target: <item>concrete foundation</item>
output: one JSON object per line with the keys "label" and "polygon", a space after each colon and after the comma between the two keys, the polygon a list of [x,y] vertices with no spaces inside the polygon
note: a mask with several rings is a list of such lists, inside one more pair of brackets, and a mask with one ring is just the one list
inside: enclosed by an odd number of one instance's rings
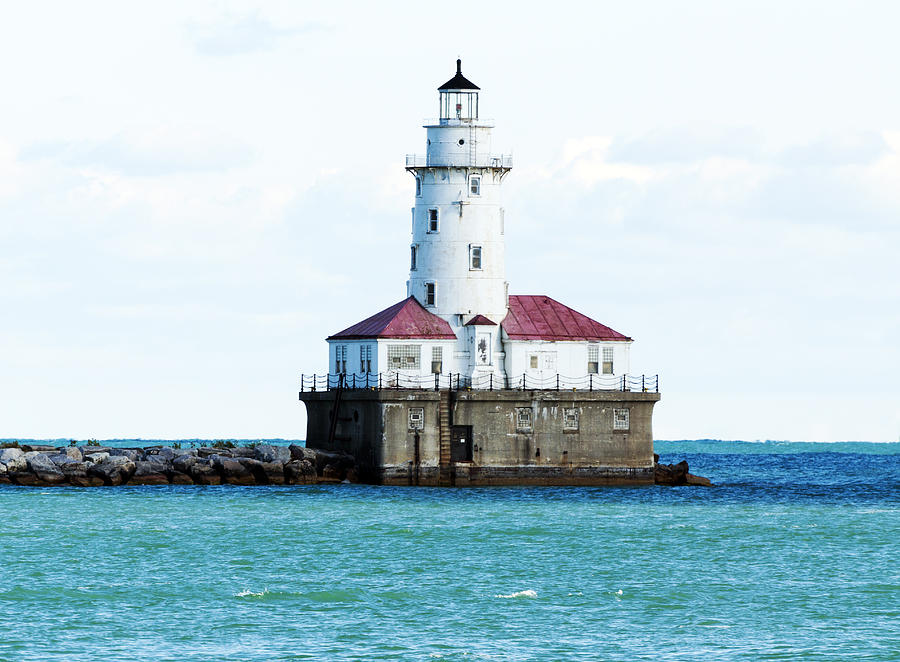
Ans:
{"label": "concrete foundation", "polygon": [[355,457],[362,482],[391,485],[579,485],[652,484],[654,480],[652,409],[660,394],[644,392],[528,390],[522,391],[344,390],[333,421],[337,390],[299,393],[308,413],[307,448],[347,452]]}

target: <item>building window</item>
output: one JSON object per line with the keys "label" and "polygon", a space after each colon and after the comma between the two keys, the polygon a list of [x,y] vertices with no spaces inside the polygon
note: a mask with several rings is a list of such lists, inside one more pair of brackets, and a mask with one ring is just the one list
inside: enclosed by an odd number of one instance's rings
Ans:
{"label": "building window", "polygon": [[614,374],[613,354],[614,350],[610,347],[603,347],[603,361],[602,368],[603,374]]}
{"label": "building window", "polygon": [[426,282],[425,285],[425,305],[430,306],[434,306],[436,301],[436,286],[434,282]]}
{"label": "building window", "polygon": [[391,370],[418,370],[420,366],[420,351],[421,347],[418,345],[388,345],[388,363]]}
{"label": "building window", "polygon": [[427,209],[427,233],[435,233],[439,231],[439,210],[435,208]]}
{"label": "building window", "polygon": [[629,419],[629,409],[614,409],[614,430],[628,430],[630,422]]}
{"label": "building window", "polygon": [[433,374],[442,374],[442,347],[438,346],[432,348],[432,365],[431,369]]}
{"label": "building window", "polygon": [[410,270],[413,271],[417,270],[417,248],[416,244],[411,246],[410,261]]}
{"label": "building window", "polygon": [[470,265],[469,266],[470,270],[482,270],[482,247],[478,245],[470,245],[469,250]]}
{"label": "building window", "polygon": [[596,345],[589,344],[588,349],[587,368],[588,374],[599,374],[599,347]]}
{"label": "building window", "polygon": [[424,408],[418,407],[410,407],[408,411],[408,426],[409,430],[424,430]]}
{"label": "building window", "polygon": [[569,431],[577,431],[579,428],[579,411],[575,408],[564,409],[564,414],[563,429]]}
{"label": "building window", "polygon": [[490,365],[491,361],[491,333],[477,333],[476,350],[476,359],[478,365]]}
{"label": "building window", "polygon": [[518,432],[531,432],[533,428],[532,407],[516,407],[516,428]]}
{"label": "building window", "polygon": [[469,182],[469,191],[471,196],[480,196],[481,182],[481,176],[471,176]]}
{"label": "building window", "polygon": [[372,345],[360,345],[360,373],[368,373],[372,372]]}
{"label": "building window", "polygon": [[346,374],[347,370],[347,366],[348,350],[347,345],[335,345],[335,374]]}
{"label": "building window", "polygon": [[415,176],[415,193],[416,197],[421,197],[422,193],[422,183],[421,178],[417,176],[416,178]]}
{"label": "building window", "polygon": [[533,370],[539,370],[539,358],[537,354],[533,354],[529,356],[529,368]]}

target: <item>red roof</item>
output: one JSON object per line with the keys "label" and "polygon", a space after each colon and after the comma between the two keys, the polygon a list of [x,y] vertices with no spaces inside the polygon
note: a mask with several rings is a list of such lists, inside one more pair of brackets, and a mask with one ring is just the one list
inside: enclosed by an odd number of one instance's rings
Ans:
{"label": "red roof", "polygon": [[447,339],[455,340],[456,336],[453,332],[448,322],[427,310],[412,296],[388,308],[329,337],[328,339],[400,338]]}
{"label": "red roof", "polygon": [[490,319],[480,314],[478,314],[465,324],[465,326],[476,325],[497,325],[496,322],[491,321]]}
{"label": "red roof", "polygon": [[541,295],[509,295],[509,313],[500,325],[511,340],[586,341],[630,341],[630,338],[572,309],[549,297]]}

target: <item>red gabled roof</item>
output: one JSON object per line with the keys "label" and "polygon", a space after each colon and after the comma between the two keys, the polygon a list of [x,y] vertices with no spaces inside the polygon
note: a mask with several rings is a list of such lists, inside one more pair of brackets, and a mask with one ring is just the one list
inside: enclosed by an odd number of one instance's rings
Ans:
{"label": "red gabled roof", "polygon": [[500,325],[511,340],[588,341],[630,341],[630,338],[572,309],[549,297],[541,295],[509,295],[509,313]]}
{"label": "red gabled roof", "polygon": [[399,338],[448,339],[456,340],[456,336],[447,322],[443,319],[425,309],[414,297],[410,297],[388,308],[329,337],[328,339]]}
{"label": "red gabled roof", "polygon": [[490,319],[481,314],[477,314],[477,315],[467,322],[464,326],[481,325],[497,325],[496,322],[491,321]]}

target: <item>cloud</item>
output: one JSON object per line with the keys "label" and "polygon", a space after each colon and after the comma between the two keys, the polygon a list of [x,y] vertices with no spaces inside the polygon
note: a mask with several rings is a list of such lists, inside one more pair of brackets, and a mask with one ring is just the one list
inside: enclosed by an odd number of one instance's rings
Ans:
{"label": "cloud", "polygon": [[237,17],[229,17],[214,23],[203,25],[195,23],[188,23],[188,31],[197,52],[209,56],[230,56],[269,51],[278,47],[280,43],[289,38],[326,29],[321,23],[307,23],[297,27],[279,27],[256,13]]}
{"label": "cloud", "polygon": [[104,140],[34,142],[21,151],[22,161],[50,159],[75,168],[84,168],[132,176],[158,176],[195,172],[219,172],[247,165],[252,162],[254,154],[250,147],[228,136],[210,134],[190,127],[158,126],[134,128]]}

